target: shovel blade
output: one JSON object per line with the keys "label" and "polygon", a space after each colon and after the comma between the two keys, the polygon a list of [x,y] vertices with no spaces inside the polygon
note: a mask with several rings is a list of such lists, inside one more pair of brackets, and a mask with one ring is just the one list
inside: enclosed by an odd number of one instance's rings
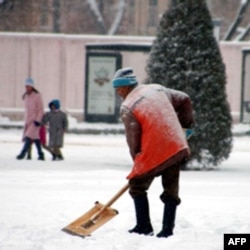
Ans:
{"label": "shovel blade", "polygon": [[94,207],[92,208],[87,212],[78,218],[62,229],[62,231],[70,234],[82,237],[90,236],[93,231],[94,231],[118,214],[118,211],[109,207],[106,208],[100,213],[95,221],[90,220],[103,209],[104,205],[98,202],[96,202]]}

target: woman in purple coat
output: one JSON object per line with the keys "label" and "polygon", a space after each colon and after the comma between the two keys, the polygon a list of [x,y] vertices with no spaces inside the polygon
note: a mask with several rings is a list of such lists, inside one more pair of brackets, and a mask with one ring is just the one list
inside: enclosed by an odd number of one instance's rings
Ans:
{"label": "woman in purple coat", "polygon": [[23,159],[28,151],[32,142],[34,142],[37,148],[38,154],[38,160],[44,160],[44,154],[42,151],[39,134],[39,127],[44,113],[43,108],[43,104],[42,99],[40,94],[34,87],[34,82],[32,78],[27,78],[25,82],[25,85],[26,91],[23,96],[24,103],[25,107],[25,116],[24,114],[25,120],[23,138],[24,144],[22,149],[20,153],[16,158],[19,160]]}

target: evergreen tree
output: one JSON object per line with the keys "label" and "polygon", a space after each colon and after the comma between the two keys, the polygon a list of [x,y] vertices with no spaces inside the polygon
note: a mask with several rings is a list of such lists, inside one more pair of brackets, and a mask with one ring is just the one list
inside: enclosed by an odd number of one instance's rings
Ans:
{"label": "evergreen tree", "polygon": [[226,83],[225,68],[216,39],[214,38],[212,20],[208,9],[205,0],[172,0],[168,9],[164,14],[159,25],[156,38],[153,43],[146,69],[148,76],[146,83],[159,83],[167,87],[183,91],[187,93],[192,99],[196,122],[194,126],[194,133],[189,142],[191,150],[191,159],[189,166],[207,167],[216,166],[223,160],[228,158],[230,154],[232,146],[232,134],[231,129],[232,119],[226,95],[225,88]]}

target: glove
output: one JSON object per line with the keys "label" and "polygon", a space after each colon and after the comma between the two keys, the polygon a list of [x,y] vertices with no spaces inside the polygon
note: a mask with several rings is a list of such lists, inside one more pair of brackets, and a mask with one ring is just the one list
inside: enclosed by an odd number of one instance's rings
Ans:
{"label": "glove", "polygon": [[186,138],[188,139],[192,136],[193,132],[193,130],[191,129],[186,129]]}
{"label": "glove", "polygon": [[39,127],[40,126],[40,122],[36,121],[34,121],[34,125],[37,127]]}

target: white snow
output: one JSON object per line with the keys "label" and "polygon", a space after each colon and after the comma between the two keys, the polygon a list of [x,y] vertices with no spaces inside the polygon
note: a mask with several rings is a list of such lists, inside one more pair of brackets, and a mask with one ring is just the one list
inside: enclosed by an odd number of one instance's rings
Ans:
{"label": "white snow", "polygon": [[109,29],[108,34],[111,35],[115,34],[116,31],[119,27],[120,22],[121,24],[122,17],[123,17],[126,5],[124,0],[119,0],[118,10],[114,20],[110,28]]}
{"label": "white snow", "polygon": [[[189,250],[223,250],[223,233],[250,233],[250,165],[249,161],[250,145],[250,136],[235,137],[233,151],[229,159],[225,161],[214,171],[181,171],[180,194],[182,202],[177,211],[175,236],[165,239],[159,239],[154,236],[150,237],[127,233],[127,230],[134,226],[135,222],[133,202],[127,192],[112,206],[119,211],[118,215],[94,232],[90,237],[82,238],[64,233],[60,230],[68,224],[93,207],[95,201],[106,202],[121,188],[126,184],[126,177],[130,170],[131,162],[124,135],[86,135],[66,134],[64,151],[65,161],[52,162],[49,155],[46,151],[46,161],[38,161],[35,147],[32,160],[25,160],[19,161],[15,159],[22,146],[21,138],[23,130],[13,129],[0,129],[0,150],[1,154],[0,165],[0,250],[7,250],[95,250],[99,249],[106,250],[150,250],[154,249]],[[152,223],[156,234],[160,230],[161,225],[163,205],[159,198],[161,191],[160,178],[156,178],[149,191],[149,197]]]}
{"label": "white snow", "polygon": [[87,0],[88,3],[96,16],[99,22],[104,23],[104,19],[103,21],[102,15],[99,10],[97,4],[95,0]]}

